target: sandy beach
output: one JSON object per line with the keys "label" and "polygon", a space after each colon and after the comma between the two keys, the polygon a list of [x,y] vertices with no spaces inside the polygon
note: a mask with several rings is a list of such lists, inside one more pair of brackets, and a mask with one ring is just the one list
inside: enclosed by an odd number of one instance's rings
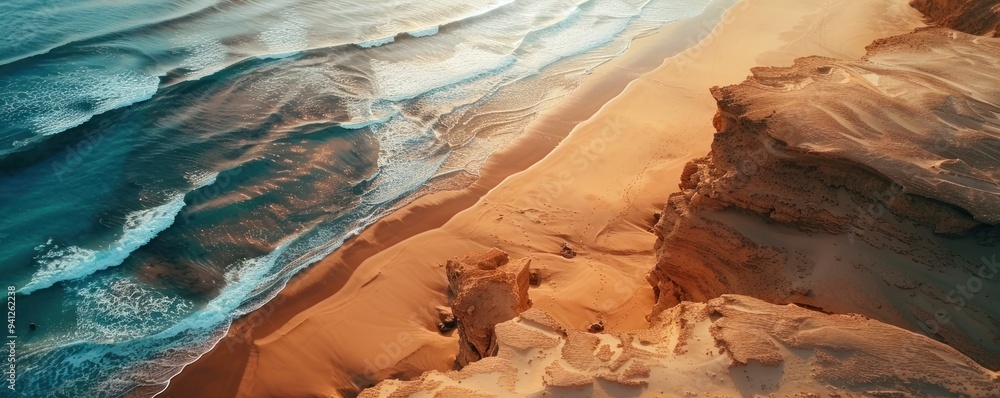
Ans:
{"label": "sandy beach", "polygon": [[[602,320],[609,331],[627,331],[650,326],[646,318],[655,298],[645,276],[654,263],[654,235],[649,231],[670,192],[675,192],[684,163],[708,153],[714,130],[712,120],[717,108],[709,88],[740,83],[754,66],[787,66],[797,57],[816,55],[845,59],[859,58],[873,39],[908,32],[923,25],[921,15],[904,0],[851,1],[843,0],[747,0],[716,2],[702,17],[668,26],[656,34],[636,40],[626,54],[602,66],[559,105],[540,114],[521,138],[489,158],[478,181],[466,189],[426,195],[373,225],[325,259],[295,277],[272,302],[235,323],[227,336],[214,349],[184,369],[159,396],[350,396],[386,377],[412,378],[427,370],[450,370],[458,349],[455,335],[440,335],[438,307],[445,306],[447,282],[443,266],[449,258],[497,246],[517,258],[528,258],[541,277],[541,286],[529,290],[533,306],[546,312],[567,329],[581,329]],[[565,243],[577,256],[560,255]]]}

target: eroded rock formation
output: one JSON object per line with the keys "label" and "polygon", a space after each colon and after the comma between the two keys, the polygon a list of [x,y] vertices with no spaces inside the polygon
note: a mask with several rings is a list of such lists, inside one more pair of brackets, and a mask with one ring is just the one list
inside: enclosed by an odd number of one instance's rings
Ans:
{"label": "eroded rock formation", "polygon": [[492,249],[487,252],[449,260],[446,265],[450,295],[454,298],[451,305],[457,323],[460,342],[460,348],[455,363],[460,367],[485,357],[495,355],[497,348],[494,326],[514,318],[532,306],[528,297],[529,277],[529,259],[510,260],[507,253],[498,249]]}
{"label": "eroded rock formation", "polygon": [[911,5],[926,15],[931,23],[976,35],[986,35],[994,37],[1000,37],[1000,4],[995,0],[912,0]]}
{"label": "eroded rock formation", "polygon": [[631,396],[739,396],[754,392],[779,396],[990,396],[1000,394],[998,376],[955,350],[929,338],[858,315],[828,315],[790,305],[778,306],[748,297],[728,295],[702,303],[685,302],[657,315],[650,329],[633,332],[590,333],[564,329],[541,310],[532,309],[496,327],[498,355],[475,362],[458,372],[429,372],[412,381],[387,380],[364,392],[361,397],[453,396],[458,397],[513,396],[606,397]]}
{"label": "eroded rock formation", "polygon": [[1000,367],[1000,274],[999,253],[1000,185],[1000,41],[935,27],[874,42],[863,60],[845,61],[816,57],[799,59],[789,68],[756,68],[745,83],[713,90],[720,109],[715,121],[717,131],[710,155],[687,165],[681,181],[682,192],[672,195],[656,228],[658,264],[648,277],[658,296],[655,314],[686,300],[705,301],[726,293],[744,294],[775,303],[797,303],[833,313],[857,313],[932,336],[995,370]]}

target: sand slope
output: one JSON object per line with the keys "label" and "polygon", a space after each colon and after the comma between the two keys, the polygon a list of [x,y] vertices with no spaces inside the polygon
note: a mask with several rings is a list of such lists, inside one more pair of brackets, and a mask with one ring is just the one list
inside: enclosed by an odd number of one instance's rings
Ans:
{"label": "sand slope", "polygon": [[495,328],[500,349],[497,357],[483,359],[457,372],[430,372],[412,381],[387,380],[364,392],[360,397],[491,397],[496,396],[623,397],[656,396],[664,397],[745,396],[763,395],[804,397],[839,396],[994,396],[1000,392],[1000,377],[951,348],[926,337],[855,315],[827,315],[790,305],[780,306],[743,296],[727,295],[702,303],[685,302],[659,315],[651,328],[642,331],[592,334],[562,328],[544,312],[533,309]]}

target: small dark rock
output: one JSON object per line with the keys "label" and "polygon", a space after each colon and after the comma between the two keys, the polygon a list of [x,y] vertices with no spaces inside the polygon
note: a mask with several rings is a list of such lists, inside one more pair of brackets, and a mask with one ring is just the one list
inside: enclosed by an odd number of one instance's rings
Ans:
{"label": "small dark rock", "polygon": [[34,323],[29,323],[29,325],[28,326],[31,331],[33,331],[37,329],[37,325]]}
{"label": "small dark rock", "polygon": [[454,316],[450,316],[441,322],[437,325],[439,332],[443,334],[447,333],[457,328],[457,320]]}
{"label": "small dark rock", "polygon": [[567,244],[569,243],[563,243],[561,248],[560,255],[564,257],[564,258],[571,259],[577,256],[577,253]]}
{"label": "small dark rock", "polygon": [[593,333],[598,333],[604,331],[604,326],[603,321],[598,321],[598,322],[591,324],[588,328],[588,332]]}
{"label": "small dark rock", "polygon": [[539,274],[537,270],[529,270],[529,285],[532,286],[536,286],[534,287],[540,286],[541,281],[541,277]]}

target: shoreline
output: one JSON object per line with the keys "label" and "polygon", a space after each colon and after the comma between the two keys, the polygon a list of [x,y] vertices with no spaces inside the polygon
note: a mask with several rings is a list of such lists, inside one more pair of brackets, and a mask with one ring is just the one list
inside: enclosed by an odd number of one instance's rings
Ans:
{"label": "shoreline", "polygon": [[[585,89],[599,90],[601,73],[626,77],[615,65],[629,54],[608,62],[551,110],[543,111],[516,142],[489,157],[478,181],[467,189],[429,194],[381,219],[320,262],[299,273],[272,302],[234,323],[225,339],[175,377],[160,396],[348,394],[357,392],[349,386],[373,381],[348,376],[353,368],[374,378],[419,374],[419,370],[447,368],[449,352],[457,350],[453,337],[442,337],[433,330],[437,315],[432,305],[444,303],[442,276],[433,273],[444,259],[498,245],[515,257],[530,257],[546,282],[531,292],[535,305],[553,314],[559,322],[577,329],[600,318],[614,331],[640,327],[652,302],[651,289],[642,278],[652,265],[652,235],[646,231],[654,213],[674,188],[685,162],[707,152],[714,132],[710,121],[716,107],[707,87],[741,82],[752,66],[787,64],[802,55],[860,56],[869,41],[914,27],[914,11],[902,0],[884,0],[853,9],[848,1],[744,0],[728,10],[711,35],[688,45],[687,50],[627,84],[607,101],[596,104]],[[600,106],[588,117],[559,118],[574,102]],[[557,255],[560,242],[570,242],[581,254],[573,262]],[[678,27],[667,26],[658,33],[636,39],[630,52]],[[846,40],[835,35],[838,22],[863,33]],[[542,130],[564,126],[572,127],[565,139]],[[385,298],[379,303],[365,301],[372,297]],[[342,348],[345,352],[330,352],[329,347]]]}
{"label": "shoreline", "polygon": [[[295,275],[275,297],[260,308],[235,320],[224,337],[209,350],[172,377],[165,388],[154,396],[163,397],[209,394],[216,396],[234,396],[238,394],[246,366],[253,355],[250,341],[270,334],[299,314],[340,290],[360,264],[374,254],[424,232],[439,228],[458,213],[469,208],[509,176],[525,170],[545,157],[578,125],[594,115],[608,102],[622,93],[631,81],[659,66],[663,59],[679,54],[688,48],[680,39],[687,43],[697,43],[711,32],[684,32],[685,28],[695,25],[717,24],[726,10],[739,0],[713,0],[700,16],[668,24],[653,33],[642,35],[632,40],[625,54],[600,65],[573,91],[551,108],[541,111],[509,146],[499,149],[486,159],[475,182],[460,190],[434,192],[420,197],[388,214],[346,241],[328,256]],[[628,52],[642,52],[628,58]],[[665,37],[674,39],[654,42]]]}

